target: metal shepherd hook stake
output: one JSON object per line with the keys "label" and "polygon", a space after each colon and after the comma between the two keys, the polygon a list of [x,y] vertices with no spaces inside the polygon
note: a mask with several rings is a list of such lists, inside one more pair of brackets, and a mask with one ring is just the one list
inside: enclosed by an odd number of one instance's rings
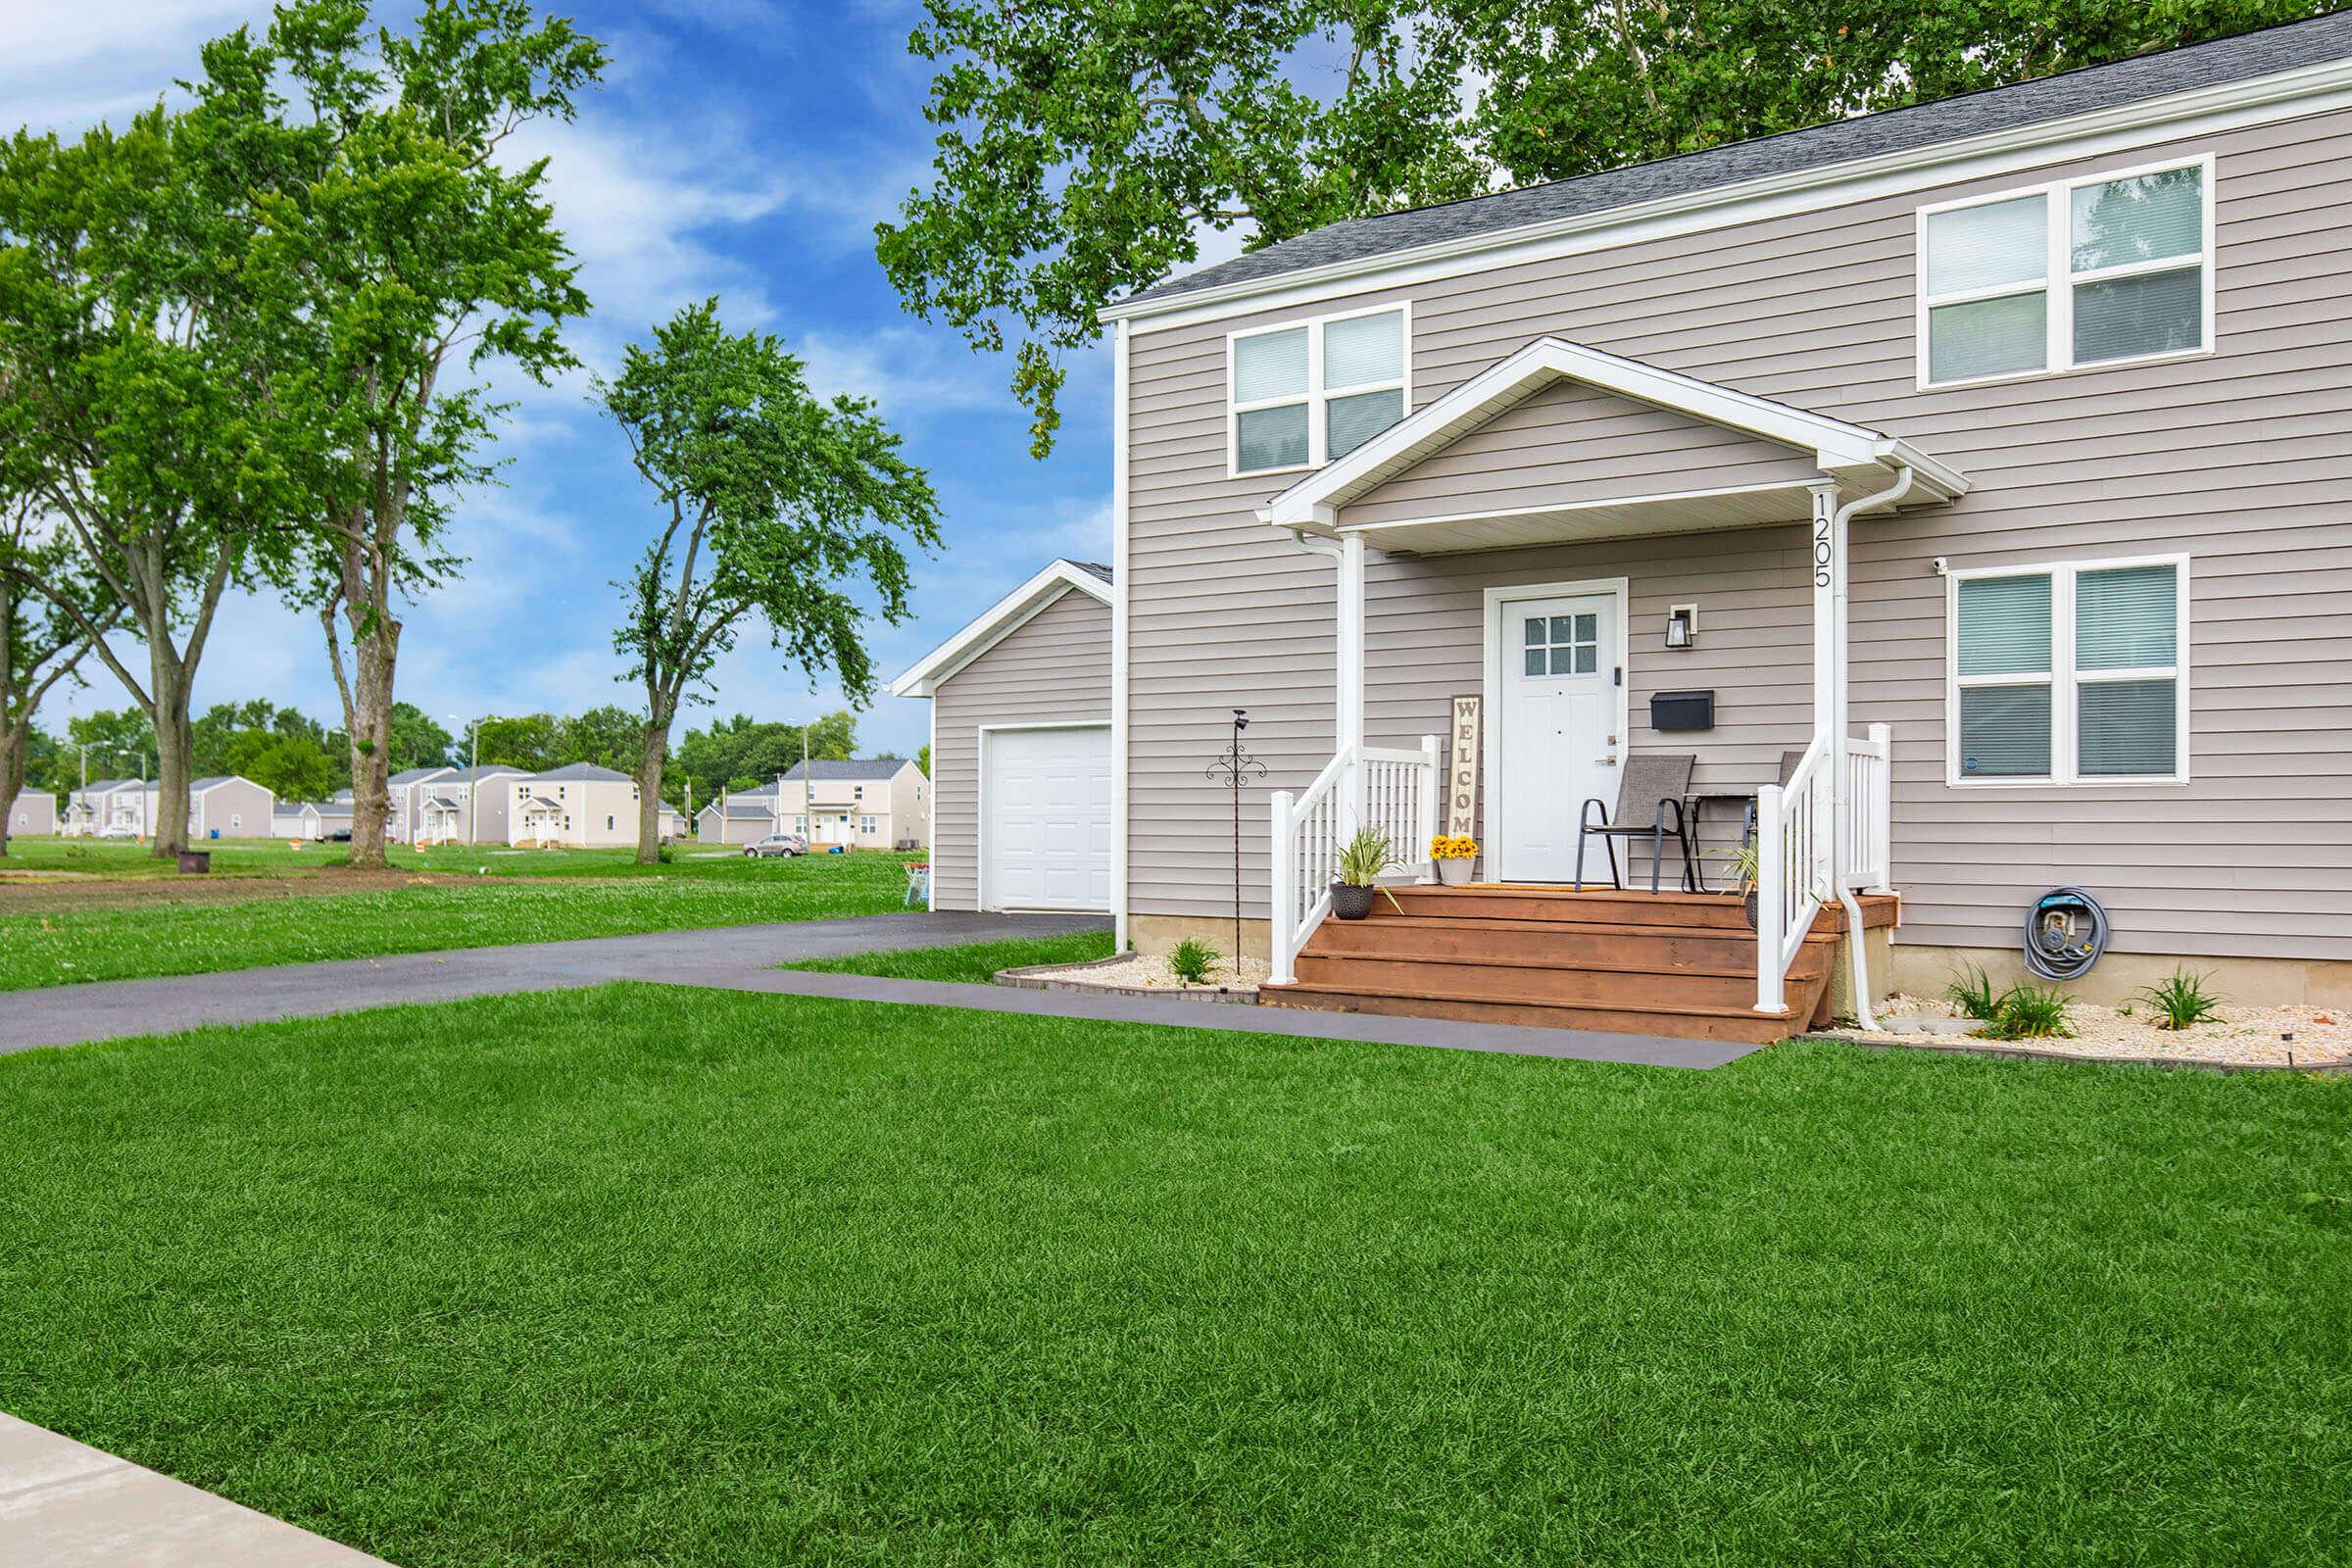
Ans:
{"label": "metal shepherd hook stake", "polygon": [[1233,863],[1234,932],[1231,963],[1237,979],[1242,973],[1242,791],[1245,781],[1265,778],[1268,769],[1246,752],[1241,738],[1249,723],[1246,710],[1233,710],[1232,736],[1227,749],[1206,768],[1206,776],[1213,781],[1223,778],[1231,790]]}

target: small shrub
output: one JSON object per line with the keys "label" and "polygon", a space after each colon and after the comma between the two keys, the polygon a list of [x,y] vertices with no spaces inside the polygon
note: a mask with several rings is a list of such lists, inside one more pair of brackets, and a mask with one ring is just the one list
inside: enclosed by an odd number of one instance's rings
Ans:
{"label": "small shrub", "polygon": [[671,846],[667,839],[659,843],[657,847],[657,859],[658,863],[665,864],[674,863],[675,855]]}
{"label": "small shrub", "polygon": [[2155,1028],[2170,1030],[2182,1030],[2199,1023],[2218,1020],[2221,998],[2204,989],[2212,975],[2193,975],[2180,967],[2168,979],[2141,989],[2136,995],[2146,1003],[2154,1016]]}
{"label": "small shrub", "polygon": [[1997,999],[1982,1033],[1994,1039],[2012,1040],[2072,1037],[2075,1033],[2069,1014],[2069,1000],[2054,988],[2018,985]]}
{"label": "small shrub", "polygon": [[1960,1016],[1984,1020],[1992,1020],[1999,1003],[1987,974],[1980,965],[1970,962],[1961,965],[1945,988],[1943,996]]}
{"label": "small shrub", "polygon": [[1185,985],[1203,985],[1221,958],[1221,955],[1212,947],[1197,939],[1187,938],[1178,944],[1166,960],[1170,974]]}

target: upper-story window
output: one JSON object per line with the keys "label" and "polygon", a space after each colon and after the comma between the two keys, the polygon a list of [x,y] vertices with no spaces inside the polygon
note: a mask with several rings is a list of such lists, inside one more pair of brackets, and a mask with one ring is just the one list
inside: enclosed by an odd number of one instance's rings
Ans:
{"label": "upper-story window", "polygon": [[1402,417],[1408,398],[1408,310],[1399,305],[1229,336],[1229,434],[1232,471],[1239,475],[1317,466],[1345,456]]}
{"label": "upper-story window", "polygon": [[2210,159],[2106,174],[1924,210],[1920,216],[1919,377],[1922,385],[1945,385],[2206,351],[2211,344],[2213,236]]}

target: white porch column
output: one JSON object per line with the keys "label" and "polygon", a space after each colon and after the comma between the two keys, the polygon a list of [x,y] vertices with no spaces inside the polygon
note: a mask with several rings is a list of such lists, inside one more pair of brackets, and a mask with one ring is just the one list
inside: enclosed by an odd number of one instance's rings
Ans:
{"label": "white porch column", "polygon": [[1366,821],[1365,772],[1361,760],[1365,727],[1365,545],[1360,535],[1349,533],[1340,538],[1337,629],[1337,740],[1340,753],[1350,756],[1343,790],[1347,832],[1351,834]]}
{"label": "white porch column", "polygon": [[[1816,820],[1815,860],[1826,859],[1827,885],[1822,891],[1825,900],[1840,889],[1845,798],[1847,790],[1845,628],[1847,517],[1838,505],[1837,484],[1827,480],[1812,487],[1813,535],[1811,561],[1813,577],[1814,736],[1823,743],[1829,787],[1826,793],[1827,813]],[[1817,867],[1806,866],[1802,874],[1813,876]]]}

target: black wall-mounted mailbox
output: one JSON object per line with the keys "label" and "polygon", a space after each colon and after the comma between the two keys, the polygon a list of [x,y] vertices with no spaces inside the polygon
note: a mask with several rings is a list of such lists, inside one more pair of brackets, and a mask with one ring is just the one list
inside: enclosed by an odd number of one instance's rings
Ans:
{"label": "black wall-mounted mailbox", "polygon": [[1714,691],[1656,692],[1650,700],[1650,728],[1660,732],[1708,730],[1714,727]]}

